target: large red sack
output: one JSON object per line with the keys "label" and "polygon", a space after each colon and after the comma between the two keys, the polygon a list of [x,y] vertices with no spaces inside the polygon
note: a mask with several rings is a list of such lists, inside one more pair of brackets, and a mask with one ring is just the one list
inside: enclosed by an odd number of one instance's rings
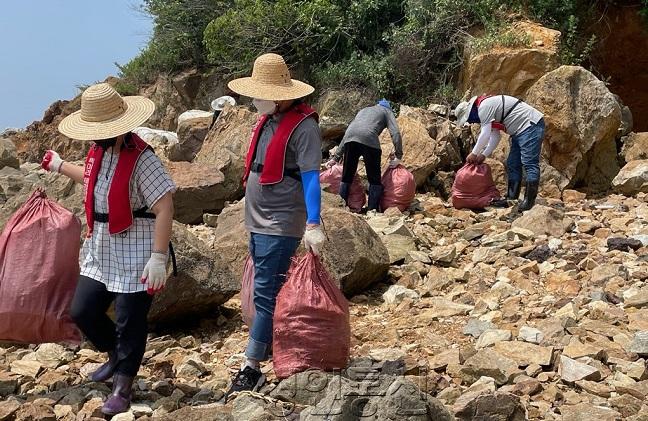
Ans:
{"label": "large red sack", "polygon": [[500,193],[496,187],[492,177],[491,169],[489,165],[484,163],[478,165],[466,163],[457,173],[452,188],[452,202],[454,207],[458,209],[466,208],[471,209],[478,209],[483,208],[489,205],[492,199],[501,198]]}
{"label": "large red sack", "polygon": [[381,181],[384,190],[381,200],[381,208],[383,211],[391,207],[397,207],[401,212],[406,210],[410,205],[414,199],[416,192],[416,185],[414,175],[403,166],[399,165],[394,168],[389,168],[383,173]]}
{"label": "large red sack", "polygon": [[81,231],[81,224],[77,217],[56,202],[49,200],[43,192],[37,190],[11,218],[7,223],[0,237],[0,340],[15,341],[26,343],[69,342],[75,343],[80,341],[80,335],[69,315],[69,310],[79,276],[79,246]]}
{"label": "large red sack", "polygon": [[243,321],[250,329],[256,313],[254,302],[254,275],[255,273],[253,260],[251,255],[248,255],[245,262],[244,267],[242,280],[240,297],[241,303],[241,310]]}
{"label": "large red sack", "polygon": [[278,295],[273,321],[273,364],[276,376],[280,378],[286,378],[296,373],[311,369],[329,370],[342,369],[347,366],[350,350],[350,327],[348,302],[316,255],[308,253],[295,261],[288,274],[288,278]]}
{"label": "large red sack", "polygon": [[[351,185],[348,200],[348,205],[350,209],[359,213],[366,202],[366,197],[365,190],[357,174],[356,174]],[[327,191],[334,194],[338,194],[342,176],[343,168],[342,164],[337,164],[332,167],[320,173],[319,179],[321,184],[327,184],[330,186]]]}

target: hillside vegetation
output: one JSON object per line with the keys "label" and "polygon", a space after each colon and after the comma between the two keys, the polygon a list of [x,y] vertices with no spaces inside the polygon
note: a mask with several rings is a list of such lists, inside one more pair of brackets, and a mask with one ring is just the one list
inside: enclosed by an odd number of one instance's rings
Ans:
{"label": "hillside vegetation", "polygon": [[[397,101],[417,104],[432,100],[444,100],[454,96],[453,82],[461,63],[462,47],[471,34],[485,35],[487,49],[491,44],[516,44],[525,40],[513,39],[502,30],[512,20],[529,18],[563,32],[562,59],[566,64],[581,64],[594,47],[596,40],[589,35],[594,15],[603,13],[606,7],[614,7],[612,1],[552,0],[515,0],[507,3],[493,0],[330,0],[296,1],[290,0],[144,0],[142,10],[154,19],[154,30],[150,42],[140,55],[120,68],[123,77],[134,87],[151,82],[161,73],[171,73],[190,67],[209,69],[232,76],[248,72],[255,57],[264,52],[273,51],[284,55],[296,74],[319,87],[359,87],[387,96]],[[648,0],[642,0],[645,12],[648,8]]]}

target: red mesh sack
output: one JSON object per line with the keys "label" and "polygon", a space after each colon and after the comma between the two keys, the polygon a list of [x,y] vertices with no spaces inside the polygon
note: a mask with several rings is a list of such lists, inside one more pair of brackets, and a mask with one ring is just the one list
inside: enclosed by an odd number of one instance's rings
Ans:
{"label": "red mesh sack", "polygon": [[484,163],[478,165],[466,163],[457,173],[452,188],[452,202],[454,207],[458,209],[466,208],[473,209],[479,209],[488,206],[492,199],[499,198],[500,194],[493,180],[490,166]]}
{"label": "red mesh sack", "polygon": [[317,256],[311,253],[307,253],[295,262],[288,274],[288,278],[278,295],[273,321],[273,362],[275,373],[278,378],[286,378],[294,374],[309,369],[332,370],[345,368],[348,362],[350,349],[350,327],[348,302]]}
{"label": "red mesh sack", "polygon": [[397,207],[401,212],[406,210],[410,205],[414,199],[416,191],[416,185],[414,175],[402,165],[399,165],[394,168],[389,168],[383,173],[381,181],[384,190],[381,200],[381,209],[385,210],[391,207]]}
{"label": "red mesh sack", "polygon": [[0,340],[14,341],[26,343],[68,342],[76,343],[80,341],[80,335],[69,315],[69,310],[79,276],[79,244],[81,232],[81,224],[77,217],[56,202],[49,200],[43,192],[37,190],[11,218],[7,223],[0,237]]}
{"label": "red mesh sack", "polygon": [[[349,208],[358,213],[366,203],[366,197],[365,190],[357,174],[354,177],[354,178],[349,191],[348,204]],[[329,185],[328,191],[334,194],[338,194],[342,177],[343,167],[341,164],[337,164],[332,167],[320,173],[320,183]]]}
{"label": "red mesh sack", "polygon": [[254,302],[254,273],[255,273],[253,260],[251,255],[248,255],[245,262],[244,267],[242,280],[240,297],[241,301],[241,310],[243,321],[250,329],[256,313]]}

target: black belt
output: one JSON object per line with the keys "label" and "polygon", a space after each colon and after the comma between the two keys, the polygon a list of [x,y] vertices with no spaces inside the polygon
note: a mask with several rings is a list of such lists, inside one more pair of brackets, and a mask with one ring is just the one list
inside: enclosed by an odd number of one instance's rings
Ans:
{"label": "black belt", "polygon": [[[149,212],[147,212],[148,208],[143,208],[137,210],[133,212],[133,218],[156,219],[156,214]],[[172,262],[173,272],[173,276],[177,276],[177,263],[175,254],[173,246],[171,242],[169,244],[169,252]],[[107,223],[109,222],[109,214],[103,213],[93,212],[94,222]]]}
{"label": "black belt", "polygon": [[[301,175],[299,169],[295,168],[296,169],[290,169],[284,168],[283,175],[292,178],[300,182],[302,181]],[[251,172],[260,173],[263,171],[264,166],[263,164],[253,163],[251,166]]]}

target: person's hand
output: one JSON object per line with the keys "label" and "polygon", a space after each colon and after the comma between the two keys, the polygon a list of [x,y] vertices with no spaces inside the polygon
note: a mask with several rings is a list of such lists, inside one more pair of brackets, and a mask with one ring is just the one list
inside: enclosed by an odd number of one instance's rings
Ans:
{"label": "person's hand", "polygon": [[478,159],[476,154],[471,153],[467,156],[466,161],[467,163],[472,164],[478,164]]}
{"label": "person's hand", "polygon": [[389,168],[395,168],[399,165],[400,165],[401,160],[397,158],[392,158],[391,160],[390,158],[389,165],[388,163]]}
{"label": "person's hand", "polygon": [[141,278],[141,282],[147,284],[147,292],[151,295],[163,289],[167,279],[167,270],[166,266],[167,260],[167,254],[161,253],[153,252],[143,271]]}
{"label": "person's hand", "polygon": [[475,163],[480,164],[484,163],[486,158],[485,155],[481,154],[478,154],[476,160],[478,161]]}
{"label": "person's hand", "polygon": [[331,159],[325,164],[326,168],[330,169],[331,168],[337,164],[337,161],[335,159]]}
{"label": "person's hand", "polygon": [[303,239],[304,245],[307,251],[312,251],[315,255],[319,255],[321,246],[326,239],[326,237],[322,231],[320,225],[316,224],[309,224],[306,229]]}
{"label": "person's hand", "polygon": [[41,164],[42,168],[48,171],[59,173],[62,165],[64,161],[63,161],[58,153],[52,150],[48,150],[43,157]]}

